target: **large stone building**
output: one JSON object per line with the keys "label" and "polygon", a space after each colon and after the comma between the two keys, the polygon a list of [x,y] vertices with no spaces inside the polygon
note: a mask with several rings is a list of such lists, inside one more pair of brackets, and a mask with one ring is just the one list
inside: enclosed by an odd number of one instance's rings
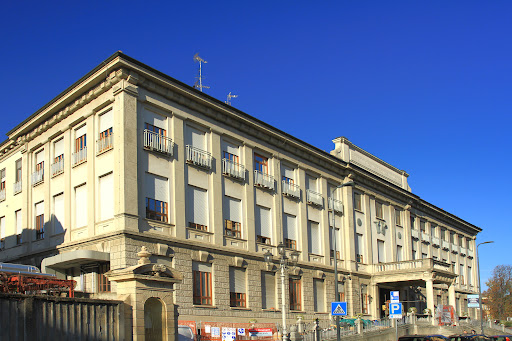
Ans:
{"label": "large stone building", "polygon": [[[340,299],[348,302],[349,315],[364,314],[376,319],[385,313],[382,308],[392,290],[398,290],[406,307],[431,308],[440,304],[452,304],[460,315],[466,311],[466,294],[477,292],[476,261],[474,255],[476,235],[481,229],[421,199],[408,187],[408,174],[381,160],[342,137],[334,139],[334,150],[327,153],[141,63],[119,52],[110,57],[35,113],[8,132],[8,138],[0,144],[0,207],[1,241],[0,261],[41,265],[43,270],[77,281],[76,291],[92,297],[119,298],[127,287],[122,281],[114,281],[113,273],[136,265],[141,247],[147,246],[151,262],[167,266],[181,279],[160,285],[172,293],[172,299],[182,320],[276,322],[280,317],[280,290],[278,266],[267,266],[262,255],[268,250],[277,256],[276,246],[280,243],[299,252],[299,262],[287,275],[286,297],[290,304],[290,320],[299,314],[307,318],[329,319],[330,302],[334,300],[334,258],[338,261]],[[333,221],[337,232],[337,251],[335,255],[330,237]],[[337,187],[353,180],[354,186]]]}

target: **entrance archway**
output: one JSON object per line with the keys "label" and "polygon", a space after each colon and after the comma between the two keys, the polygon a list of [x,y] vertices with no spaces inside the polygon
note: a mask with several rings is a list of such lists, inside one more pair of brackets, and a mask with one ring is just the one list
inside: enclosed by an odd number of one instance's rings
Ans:
{"label": "entrance archway", "polygon": [[145,341],[163,341],[166,334],[165,310],[164,305],[160,299],[152,297],[147,300],[144,305],[144,315],[145,337]]}

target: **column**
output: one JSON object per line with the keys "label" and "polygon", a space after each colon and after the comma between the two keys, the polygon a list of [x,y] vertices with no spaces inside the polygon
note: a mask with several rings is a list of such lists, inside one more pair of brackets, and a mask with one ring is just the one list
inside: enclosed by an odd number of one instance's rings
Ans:
{"label": "column", "polygon": [[371,296],[371,302],[370,307],[371,311],[372,319],[379,319],[380,317],[380,307],[379,303],[380,301],[378,284],[370,284],[369,291],[369,292]]}
{"label": "column", "polygon": [[433,315],[434,311],[434,301],[433,282],[433,278],[428,278],[425,280],[426,284],[426,289],[427,303],[427,307],[431,312]]}
{"label": "column", "polygon": [[455,281],[454,279],[450,285],[449,284],[448,295],[448,304],[456,308],[456,304],[455,289]]}

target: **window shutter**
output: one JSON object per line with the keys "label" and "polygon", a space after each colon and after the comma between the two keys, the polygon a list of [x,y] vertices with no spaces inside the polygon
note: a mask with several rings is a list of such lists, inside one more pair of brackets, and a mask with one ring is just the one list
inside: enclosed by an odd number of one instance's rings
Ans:
{"label": "window shutter", "polygon": [[224,199],[224,205],[223,205],[225,212],[224,216],[226,217],[224,218],[232,221],[241,223],[242,218],[241,217],[241,200],[236,199],[225,196]]}
{"label": "window shutter", "polygon": [[313,254],[320,255],[321,255],[321,241],[320,237],[319,224],[315,222],[309,221],[308,220],[309,248],[309,252]]}
{"label": "window shutter", "polygon": [[241,293],[245,293],[246,291],[246,287],[245,283],[246,279],[245,274],[245,269],[230,267],[229,269],[230,291],[231,292]]}
{"label": "window shutter", "polygon": [[225,142],[225,145],[224,150],[228,153],[238,156],[239,156],[239,147],[229,143]]}
{"label": "window shutter", "polygon": [[54,157],[56,157],[64,154],[64,139],[60,139],[54,143]]}
{"label": "window shutter", "polygon": [[22,219],[21,210],[19,210],[15,212],[16,226],[16,233],[17,235],[22,234]]}
{"label": "window shutter", "polygon": [[187,137],[187,144],[189,144],[196,148],[200,149],[201,150],[206,151],[205,137],[205,133],[191,127],[187,127],[188,136]]}
{"label": "window shutter", "polygon": [[285,166],[282,167],[282,172],[283,176],[287,178],[295,180],[294,179],[294,170]]}
{"label": "window shutter", "polygon": [[272,231],[271,216],[271,212],[270,208],[260,207],[262,206],[256,206],[255,214],[256,222],[256,226],[257,234],[258,234],[264,237],[271,238]]}
{"label": "window shutter", "polygon": [[99,178],[99,201],[100,221],[106,220],[112,218],[114,214],[114,197],[113,174],[111,173],[103,176]]}
{"label": "window shutter", "polygon": [[145,122],[146,122],[154,126],[162,129],[167,130],[166,119],[166,117],[162,116],[162,115],[147,111],[145,113]]}
{"label": "window shutter", "polygon": [[3,239],[4,239],[6,235],[5,228],[5,219],[6,219],[5,217],[1,217],[0,220],[0,238]]}
{"label": "window shutter", "polygon": [[165,202],[168,202],[168,194],[167,196],[168,188],[168,179],[166,178],[147,173],[146,172],[145,179],[145,189],[146,197]]}
{"label": "window shutter", "polygon": [[324,281],[320,279],[314,279],[314,303],[315,307],[314,308],[316,312],[323,312],[325,311],[324,294]]}
{"label": "window shutter", "polygon": [[75,188],[75,227],[79,228],[87,225],[87,188],[86,184],[80,186]]}
{"label": "window shutter", "polygon": [[284,238],[293,240],[297,241],[296,217],[291,215],[285,214],[284,215],[284,224],[283,228]]}
{"label": "window shutter", "polygon": [[275,274],[271,272],[262,272],[262,287],[263,309],[267,309],[276,308],[276,302],[275,304],[276,298],[275,293],[276,285]]}
{"label": "window shutter", "polygon": [[43,215],[44,213],[44,202],[40,202],[35,205],[35,216]]}
{"label": "window shutter", "polygon": [[191,186],[188,186],[188,193],[186,205],[186,209],[187,223],[192,222],[203,225],[208,226],[208,204],[207,191],[202,189]]}
{"label": "window shutter", "polygon": [[212,265],[208,263],[193,262],[192,267],[193,271],[197,271],[211,273],[211,271]]}
{"label": "window shutter", "polygon": [[113,117],[112,110],[109,110],[109,111],[103,114],[99,117],[99,131],[100,133],[105,131],[113,127]]}
{"label": "window shutter", "polygon": [[313,191],[317,192],[317,179],[313,177],[309,176],[307,176],[307,182],[308,186],[307,189],[309,189]]}
{"label": "window shutter", "polygon": [[36,164],[38,164],[44,161],[44,150],[39,151],[41,152],[36,153]]}
{"label": "window shutter", "polygon": [[80,137],[86,134],[87,126],[85,125],[81,127],[77,129],[76,128],[75,135],[75,139]]}
{"label": "window shutter", "polygon": [[57,234],[64,232],[64,216],[65,218],[64,211],[64,194],[60,194],[55,196],[54,197],[54,233]]}

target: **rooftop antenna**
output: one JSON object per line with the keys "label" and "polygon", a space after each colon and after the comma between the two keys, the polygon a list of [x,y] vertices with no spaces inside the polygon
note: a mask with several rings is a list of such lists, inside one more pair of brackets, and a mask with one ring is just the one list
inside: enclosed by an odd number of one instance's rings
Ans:
{"label": "rooftop antenna", "polygon": [[236,98],[239,96],[237,95],[232,95],[232,92],[228,92],[230,93],[227,96],[227,100],[225,102],[226,104],[231,105],[231,100],[232,98]]}
{"label": "rooftop antenna", "polygon": [[202,76],[202,63],[208,63],[200,57],[199,56],[197,52],[192,59],[196,62],[199,62],[199,73],[197,78],[196,76],[196,81],[194,85],[194,87],[198,89],[202,92],[203,90],[203,88],[209,89],[210,87],[202,84],[203,77]]}

